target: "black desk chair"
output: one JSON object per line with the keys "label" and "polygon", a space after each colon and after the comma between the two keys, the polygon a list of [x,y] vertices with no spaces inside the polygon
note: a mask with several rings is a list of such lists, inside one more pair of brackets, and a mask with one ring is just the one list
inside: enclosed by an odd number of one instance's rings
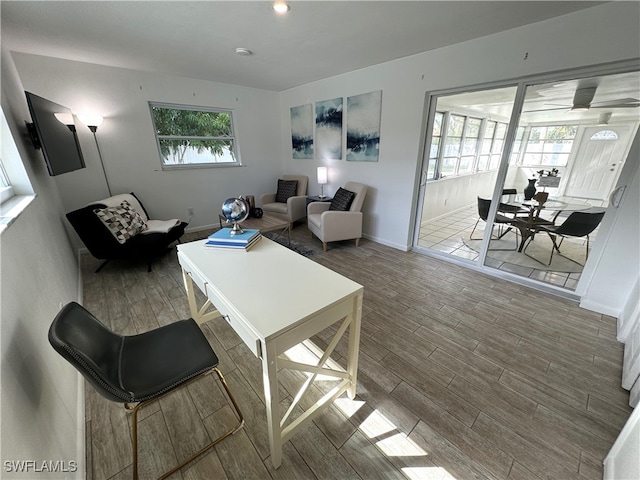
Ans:
{"label": "black desk chair", "polygon": [[[553,255],[555,250],[560,255],[580,265],[584,265],[564,255],[560,251],[560,247],[563,241],[567,237],[586,237],[586,248],[585,263],[588,258],[589,250],[589,235],[597,228],[605,213],[604,209],[591,209],[588,211],[573,211],[561,225],[541,225],[539,230],[547,232],[553,243],[549,260],[547,266],[551,264]],[[527,247],[530,243],[532,236],[524,248],[525,254]],[[558,236],[561,237],[559,242],[556,241]]]}
{"label": "black desk chair", "polygon": [[75,302],[70,302],[58,313],[49,330],[49,340],[54,349],[75,367],[102,396],[114,402],[123,403],[125,408],[132,412],[133,461],[133,478],[138,479],[137,417],[139,409],[180,387],[185,386],[204,375],[215,371],[232,403],[239,423],[160,478],[166,478],[242,427],[244,422],[242,414],[221,373],[217,368],[218,358],[199,327],[193,319],[182,320],[138,335],[121,336],[108,329],[87,310]]}

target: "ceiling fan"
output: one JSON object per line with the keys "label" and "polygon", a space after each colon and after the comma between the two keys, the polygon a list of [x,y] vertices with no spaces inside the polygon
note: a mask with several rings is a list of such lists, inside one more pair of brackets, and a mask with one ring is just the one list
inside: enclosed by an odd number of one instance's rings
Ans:
{"label": "ceiling fan", "polygon": [[545,108],[534,110],[529,110],[525,112],[534,112],[560,110],[577,111],[585,111],[590,109],[601,108],[611,109],[614,108],[635,108],[640,107],[640,100],[633,98],[622,98],[613,100],[597,102],[592,102],[598,86],[589,85],[591,86],[578,86],[575,92],[572,105],[546,104],[553,108]]}

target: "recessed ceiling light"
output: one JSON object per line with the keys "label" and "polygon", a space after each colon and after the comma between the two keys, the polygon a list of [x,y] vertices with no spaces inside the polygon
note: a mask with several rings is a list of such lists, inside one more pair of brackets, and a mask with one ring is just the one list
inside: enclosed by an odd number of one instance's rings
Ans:
{"label": "recessed ceiling light", "polygon": [[289,4],[285,1],[281,0],[278,0],[273,3],[272,7],[275,12],[280,15],[285,14],[290,10],[290,8]]}
{"label": "recessed ceiling light", "polygon": [[235,51],[238,55],[247,56],[252,55],[253,53],[252,51],[246,48],[238,47],[240,48],[236,48]]}

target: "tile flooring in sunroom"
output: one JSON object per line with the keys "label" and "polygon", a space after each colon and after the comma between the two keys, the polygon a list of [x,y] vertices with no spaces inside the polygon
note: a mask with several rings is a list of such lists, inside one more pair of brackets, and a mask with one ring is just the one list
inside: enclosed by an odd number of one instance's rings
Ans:
{"label": "tile flooring in sunroom", "polygon": [[[418,245],[459,257],[471,260],[477,260],[479,253],[464,243],[463,238],[468,238],[478,219],[477,205],[470,205],[469,207],[453,212],[445,217],[441,217],[433,220],[426,221],[421,224]],[[549,271],[497,260],[487,255],[487,265],[498,269],[575,291],[581,272],[573,273]],[[584,252],[586,240],[567,238],[562,245],[579,247]],[[484,232],[485,223],[481,219],[474,233],[474,238],[481,238]],[[593,245],[597,231],[590,235],[590,245]]]}

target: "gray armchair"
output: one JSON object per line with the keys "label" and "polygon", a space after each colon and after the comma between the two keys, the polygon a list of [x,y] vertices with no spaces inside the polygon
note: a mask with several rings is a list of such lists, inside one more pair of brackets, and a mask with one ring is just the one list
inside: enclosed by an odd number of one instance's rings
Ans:
{"label": "gray armchair", "polygon": [[[307,210],[308,227],[312,234],[318,237],[323,243],[323,250],[326,251],[328,242],[355,239],[356,248],[362,235],[363,215],[361,211],[368,187],[362,184],[352,182],[348,182],[345,187],[337,192],[332,202],[313,202],[308,205]],[[348,193],[343,195],[343,191],[354,193],[349,204]]]}
{"label": "gray armchair", "polygon": [[[265,194],[261,195],[260,202],[263,212],[271,214],[287,219],[292,229],[294,222],[303,218],[306,216],[306,200],[308,180],[308,176],[289,175],[285,175],[280,179],[286,182],[279,181],[279,187],[278,192]],[[297,185],[295,190],[295,194],[287,197],[285,190],[287,185],[282,185],[288,181],[297,181]]]}

